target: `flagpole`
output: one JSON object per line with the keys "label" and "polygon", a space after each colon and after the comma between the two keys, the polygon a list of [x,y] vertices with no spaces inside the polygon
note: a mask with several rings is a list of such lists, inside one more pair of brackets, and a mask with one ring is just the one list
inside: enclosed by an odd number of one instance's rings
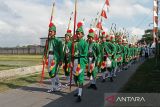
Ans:
{"label": "flagpole", "polygon": [[[41,78],[40,83],[42,83],[44,78],[44,72],[45,64],[47,60],[46,54],[47,54],[48,49],[49,35],[49,33],[45,44],[45,49],[47,50],[44,50],[43,58],[42,65],[43,65],[42,68]],[[54,13],[55,2],[53,2],[53,4],[51,14],[49,26],[51,24],[53,19]]]}
{"label": "flagpole", "polygon": [[75,0],[75,6],[74,19],[74,27],[73,32],[72,45],[72,53],[71,57],[72,55],[71,60],[72,65],[70,75],[70,90],[71,92],[71,87],[72,77],[74,64],[74,44],[75,40],[74,40],[76,37],[76,26],[77,12],[77,0]]}
{"label": "flagpole", "polygon": [[69,18],[68,28],[67,28],[69,31],[70,27],[70,26],[72,18],[73,12],[71,12],[70,19]]}

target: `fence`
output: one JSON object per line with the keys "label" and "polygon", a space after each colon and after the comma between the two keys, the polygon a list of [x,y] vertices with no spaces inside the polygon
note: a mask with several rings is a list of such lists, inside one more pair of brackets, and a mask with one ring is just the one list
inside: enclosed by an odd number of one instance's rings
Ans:
{"label": "fence", "polygon": [[19,54],[42,54],[44,50],[44,47],[38,46],[30,46],[26,47],[21,47],[7,48],[0,48],[0,54],[16,54],[14,55]]}

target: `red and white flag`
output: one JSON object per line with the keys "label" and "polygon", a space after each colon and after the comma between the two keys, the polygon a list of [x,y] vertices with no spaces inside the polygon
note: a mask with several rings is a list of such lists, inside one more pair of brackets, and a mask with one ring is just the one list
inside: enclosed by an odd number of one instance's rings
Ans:
{"label": "red and white flag", "polygon": [[105,0],[107,1],[105,2],[107,6],[111,5],[109,4],[109,0]]}
{"label": "red and white flag", "polygon": [[104,10],[102,10],[101,16],[107,19],[106,11]]}
{"label": "red and white flag", "polygon": [[102,22],[98,22],[96,26],[98,28],[102,30],[103,30],[102,26]]}

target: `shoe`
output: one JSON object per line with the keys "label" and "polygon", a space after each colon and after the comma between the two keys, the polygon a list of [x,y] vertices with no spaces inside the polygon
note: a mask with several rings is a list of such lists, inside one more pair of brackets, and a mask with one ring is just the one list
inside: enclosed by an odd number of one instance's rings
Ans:
{"label": "shoe", "polygon": [[74,93],[74,97],[78,97],[78,93]]}
{"label": "shoe", "polygon": [[59,87],[58,87],[54,90],[54,92],[58,92],[62,89]]}
{"label": "shoe", "polygon": [[62,84],[60,83],[59,82],[58,87],[62,87]]}
{"label": "shoe", "polygon": [[92,86],[92,89],[97,90],[97,87],[94,83]]}
{"label": "shoe", "polygon": [[76,103],[81,102],[81,96],[78,96],[76,102],[78,102]]}
{"label": "shoe", "polygon": [[89,84],[91,85],[86,88],[90,89],[93,88],[93,84]]}
{"label": "shoe", "polygon": [[113,82],[113,78],[111,76],[110,78],[110,82]]}
{"label": "shoe", "polygon": [[50,93],[56,91],[54,90],[56,89],[52,88],[48,90],[47,89],[47,93]]}
{"label": "shoe", "polygon": [[[69,82],[64,85],[69,86],[70,86],[70,82]],[[76,83],[72,82],[71,81],[71,85],[74,85]]]}
{"label": "shoe", "polygon": [[103,83],[107,80],[103,79],[102,82]]}
{"label": "shoe", "polygon": [[113,76],[114,77],[116,77],[115,73]]}
{"label": "shoe", "polygon": [[68,83],[64,85],[67,87],[70,86]]}

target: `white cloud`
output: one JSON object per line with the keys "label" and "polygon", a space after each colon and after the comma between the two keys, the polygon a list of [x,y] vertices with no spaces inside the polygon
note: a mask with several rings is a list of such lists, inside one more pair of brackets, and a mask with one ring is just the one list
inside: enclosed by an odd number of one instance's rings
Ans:
{"label": "white cloud", "polygon": [[144,29],[132,27],[130,30],[131,30],[132,34],[137,35],[143,35],[144,33]]}
{"label": "white cloud", "polygon": [[110,11],[111,16],[121,18],[129,19],[133,18],[138,15],[144,15],[149,13],[151,9],[148,8],[136,3],[137,4],[131,3],[134,1],[128,0],[122,0],[124,1],[120,0],[115,0],[115,2],[114,0],[110,10],[111,12]]}
{"label": "white cloud", "polygon": [[1,20],[0,21],[0,31],[6,32],[10,30],[11,28],[11,26],[7,23]]}
{"label": "white cloud", "polygon": [[[144,31],[145,29],[142,29],[142,28],[136,28],[136,27],[129,28],[129,31],[132,31],[130,33],[132,37],[133,35],[136,35],[138,37],[139,40],[142,38],[142,36],[144,34]],[[133,39],[130,37],[130,39]],[[131,40],[132,41],[132,40]]]}
{"label": "white cloud", "polygon": [[[23,45],[32,44],[39,44],[40,40],[38,39],[41,37],[46,37],[48,32],[48,26],[50,17],[51,9],[51,5],[52,0],[47,4],[51,4],[49,5],[44,4],[43,5],[42,0],[4,0],[0,0],[0,1],[2,5],[0,5],[0,37],[2,38],[6,36],[9,38],[1,39],[0,42],[0,46],[15,46],[19,44]],[[148,14],[149,8],[143,6],[130,0],[110,0],[111,4],[110,12],[108,20],[105,20],[105,25],[109,23],[106,21],[110,21],[114,18],[118,22],[117,18],[126,19],[133,19],[140,15]],[[70,15],[74,8],[74,5],[73,0],[56,0],[56,5],[54,17],[54,22],[57,27],[57,35],[60,36],[64,36],[64,32],[65,33],[68,26],[68,23]],[[97,12],[99,12],[103,6],[104,0],[79,0],[78,5],[78,7],[77,22],[83,20],[84,17],[85,19],[85,24],[84,28],[85,30],[85,34],[87,34],[91,21],[97,16]],[[142,33],[142,29],[133,29],[132,27],[133,33],[139,34],[137,33]],[[73,20],[72,18],[71,29],[73,29]],[[104,27],[104,28],[107,32],[109,28],[105,26]],[[45,1],[48,2],[48,0]],[[11,36],[8,35],[13,35]]]}

